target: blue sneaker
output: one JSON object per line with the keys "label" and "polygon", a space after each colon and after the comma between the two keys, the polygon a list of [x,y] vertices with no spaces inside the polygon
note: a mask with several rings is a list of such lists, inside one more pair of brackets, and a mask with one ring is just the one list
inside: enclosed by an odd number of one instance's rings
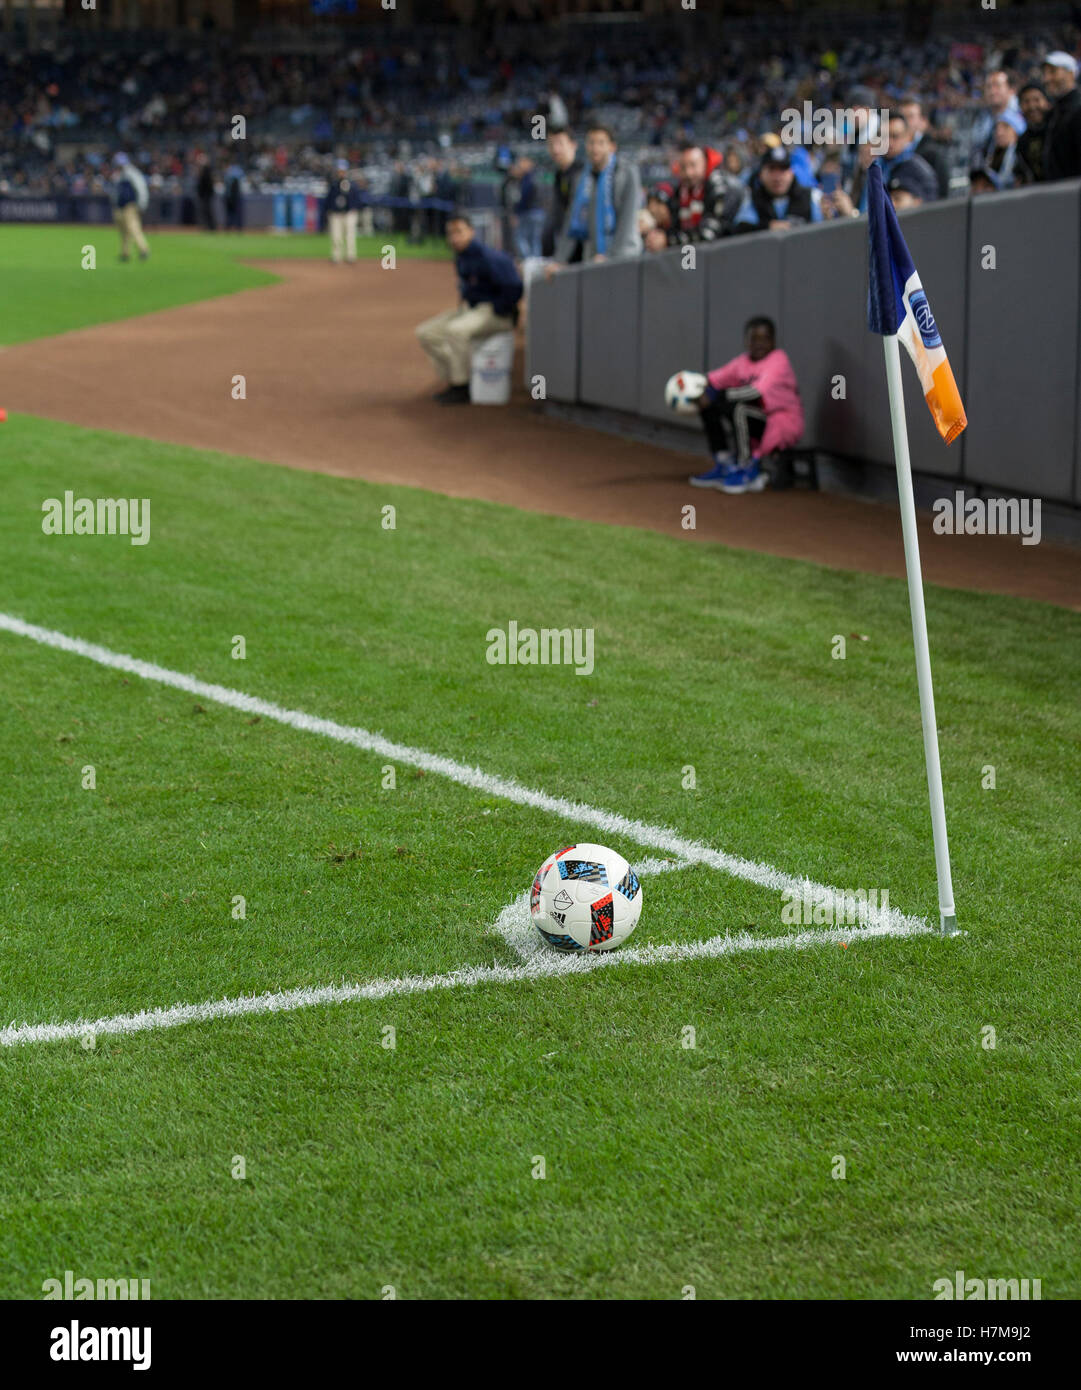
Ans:
{"label": "blue sneaker", "polygon": [[691,476],[688,481],[692,486],[703,487],[721,488],[725,480],[738,471],[734,465],[730,454],[719,453],[714,456],[716,461],[713,467],[708,471],[699,475]]}
{"label": "blue sneaker", "polygon": [[767,477],[756,460],[752,460],[746,468],[730,468],[722,479],[714,485],[727,494],[741,494],[747,492],[760,492],[767,486]]}

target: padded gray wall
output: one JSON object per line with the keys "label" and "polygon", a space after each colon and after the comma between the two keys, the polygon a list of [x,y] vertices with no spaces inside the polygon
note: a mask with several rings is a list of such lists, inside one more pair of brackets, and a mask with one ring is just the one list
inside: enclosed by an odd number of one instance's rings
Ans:
{"label": "padded gray wall", "polygon": [[581,273],[572,268],[558,274],[550,281],[539,280],[531,284],[529,292],[526,364],[526,386],[530,389],[533,375],[544,375],[547,399],[570,402],[578,400],[579,343],[578,314]]}
{"label": "padded gray wall", "polygon": [[781,250],[783,233],[763,232],[736,237],[705,251],[702,256],[707,272],[707,351],[710,368],[719,366],[743,350],[743,324],[754,315],[767,315],[779,323],[781,312]]}
{"label": "padded gray wall", "polygon": [[[968,472],[971,479],[1035,496],[1066,500],[1073,496],[1077,438],[1079,242],[1081,233],[1078,185],[1073,183],[972,200],[971,221],[968,328],[970,347],[966,408],[969,417]],[[994,247],[996,269],[982,269],[984,247]]]}
{"label": "padded gray wall", "polygon": [[[868,333],[866,319],[867,271],[867,225],[852,220],[826,229],[815,227],[783,233],[778,339],[793,363],[805,412],[804,440],[843,455],[874,457],[875,429],[867,408],[868,389],[875,370],[884,375],[881,346]],[[844,376],[846,399],[833,399],[833,378]]]}
{"label": "padded gray wall", "polygon": [[[545,372],[553,400],[576,400],[672,421],[662,404],[663,382],[678,367],[715,366],[741,351],[743,322],[756,313],[772,316],[797,373],[807,419],[805,442],[839,454],[892,465],[893,455],[882,347],[866,328],[867,226],[862,218],[837,225],[737,237],[698,252],[696,271],[682,271],[679,253],[565,271],[534,293],[530,332],[529,370]],[[944,202],[902,215],[902,226],[943,337],[970,421],[967,431],[947,450],[937,434],[911,364],[901,364],[914,471],[1081,504],[1081,184],[1072,182],[1020,192]],[[845,376],[846,400],[833,400],[833,377]],[[982,268],[983,247],[994,246],[998,268]],[[695,355],[704,335],[705,358]]]}
{"label": "padded gray wall", "polygon": [[685,267],[683,250],[675,250],[643,259],[641,267],[641,312],[639,342],[639,389],[637,409],[640,414],[700,431],[698,419],[674,415],[664,403],[664,386],[670,376],[681,369],[706,371],[706,260],[701,248],[696,248],[694,268]]}
{"label": "padded gray wall", "polygon": [[640,313],[640,258],[632,258],[581,270],[579,397],[584,403],[634,412],[638,404],[638,352]]}

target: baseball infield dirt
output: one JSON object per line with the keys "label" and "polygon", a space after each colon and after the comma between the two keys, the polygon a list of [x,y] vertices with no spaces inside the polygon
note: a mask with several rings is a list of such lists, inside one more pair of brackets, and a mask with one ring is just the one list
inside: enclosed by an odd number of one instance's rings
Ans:
{"label": "baseball infield dirt", "polygon": [[[430,400],[438,385],[413,336],[414,324],[454,302],[453,270],[449,263],[403,260],[393,272],[368,261],[352,267],[291,260],[268,263],[282,283],[9,348],[3,354],[4,406],[13,410],[340,475],[428,488],[449,495],[490,499],[537,511],[634,526],[861,571],[904,576],[901,530],[896,508],[828,494],[794,491],[730,497],[688,488],[689,461],[674,453],[547,419],[528,401],[516,366],[516,395],[508,407],[441,407]],[[929,516],[920,516],[924,577],[935,584],[1013,594],[1081,609],[1081,551],[1058,545],[1022,546],[1018,537],[946,537],[932,533]],[[682,507],[692,501],[698,510],[696,531],[681,528]],[[236,375],[246,377],[246,400],[231,398]]]}

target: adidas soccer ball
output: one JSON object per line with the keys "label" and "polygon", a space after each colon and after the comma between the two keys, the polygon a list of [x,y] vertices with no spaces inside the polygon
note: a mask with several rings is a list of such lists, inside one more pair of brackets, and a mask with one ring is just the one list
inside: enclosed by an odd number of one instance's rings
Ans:
{"label": "adidas soccer ball", "polygon": [[706,377],[701,373],[683,370],[670,377],[665,387],[665,402],[669,409],[681,414],[692,415],[697,413],[697,400],[704,392],[708,383]]}
{"label": "adidas soccer ball", "polygon": [[566,952],[611,950],[626,940],[637,926],[643,898],[641,883],[625,859],[619,854],[598,844],[582,843],[564,849],[546,859],[535,877],[530,895],[530,912],[534,924],[546,944]]}

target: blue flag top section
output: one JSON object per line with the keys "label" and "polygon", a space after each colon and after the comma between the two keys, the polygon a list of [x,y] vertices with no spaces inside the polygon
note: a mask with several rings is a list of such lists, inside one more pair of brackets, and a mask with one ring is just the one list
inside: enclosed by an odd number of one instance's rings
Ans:
{"label": "blue flag top section", "polygon": [[905,316],[904,292],[909,280],[915,273],[915,267],[901,231],[892,203],[886,195],[879,166],[873,163],[868,172],[868,216],[870,243],[870,263],[868,309],[868,326],[870,331],[883,335],[896,334]]}

